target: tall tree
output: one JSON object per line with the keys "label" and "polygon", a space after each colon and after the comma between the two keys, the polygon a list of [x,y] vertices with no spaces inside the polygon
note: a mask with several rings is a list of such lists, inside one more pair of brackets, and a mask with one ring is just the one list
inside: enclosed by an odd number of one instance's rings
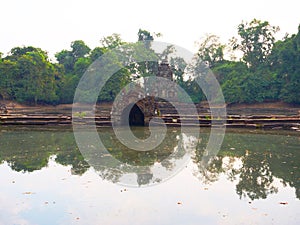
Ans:
{"label": "tall tree", "polygon": [[71,50],[63,50],[55,54],[55,58],[56,57],[58,62],[64,66],[66,73],[74,73],[74,68],[75,64],[80,58],[84,58],[87,57],[91,50],[90,49],[82,40],[76,40],[71,43]]}
{"label": "tall tree", "polygon": [[298,27],[298,33],[291,36],[284,39],[286,40],[275,42],[274,49],[270,58],[271,64],[271,68],[276,75],[276,79],[281,87],[280,99],[286,102],[296,103],[300,103],[300,59],[300,24]]}
{"label": "tall tree", "polygon": [[56,93],[57,87],[56,79],[58,75],[56,68],[48,59],[48,56],[46,52],[40,49],[29,46],[30,47],[21,47],[13,48],[8,56],[4,60],[2,71],[4,71],[5,79],[5,83],[6,93],[8,93],[11,99],[14,99],[20,102],[25,102],[36,103],[40,102],[51,103],[57,102],[57,97]]}
{"label": "tall tree", "polygon": [[76,62],[79,58],[83,58],[85,57],[89,54],[91,50],[84,42],[85,41],[80,40],[76,40],[71,43],[72,53],[73,56]]}
{"label": "tall tree", "polygon": [[95,47],[90,53],[90,58],[91,62],[95,61],[96,60],[101,56],[108,50],[102,47]]}
{"label": "tall tree", "polygon": [[100,41],[101,45],[105,48],[109,49],[113,49],[120,46],[126,43],[120,38],[122,37],[118,34],[115,33],[111,35],[103,38]]}
{"label": "tall tree", "polygon": [[153,41],[154,39],[153,35],[151,35],[151,33],[149,31],[145,30],[139,29],[138,34],[138,41]]}
{"label": "tall tree", "polygon": [[71,51],[65,50],[63,50],[55,54],[55,56],[59,64],[63,65],[64,69],[66,73],[72,73],[74,68],[75,60],[75,59]]}
{"label": "tall tree", "polygon": [[[136,78],[142,77],[145,76],[153,75],[157,73],[158,65],[159,64],[155,61],[147,61],[143,62],[139,62],[133,67],[132,71],[136,76],[137,74]],[[144,46],[146,49],[146,51],[144,51],[144,54],[152,55],[156,55],[152,48],[151,50],[151,46],[152,40],[153,42],[155,38],[161,35],[160,33],[156,34],[157,33],[152,33],[149,31],[141,29],[140,28],[137,34],[138,37],[138,41],[143,42],[144,42]]]}
{"label": "tall tree", "polygon": [[243,54],[243,62],[247,63],[248,67],[255,68],[265,62],[268,56],[271,52],[275,41],[274,35],[279,29],[280,27],[272,26],[266,21],[261,21],[254,18],[250,23],[246,22],[242,22],[238,27],[238,31],[239,39],[234,38],[230,41],[234,50],[240,50]]}
{"label": "tall tree", "polygon": [[13,99],[15,88],[14,89],[14,84],[16,81],[14,79],[15,74],[19,73],[18,72],[17,67],[17,63],[16,61],[12,61],[8,59],[4,59],[0,60],[0,98],[6,100]]}
{"label": "tall tree", "polygon": [[217,65],[215,64],[224,60],[224,51],[225,45],[221,44],[221,43],[218,36],[211,34],[207,34],[199,44],[199,48],[197,54],[200,59],[201,60],[208,64],[211,68]]}
{"label": "tall tree", "polygon": [[149,31],[145,30],[139,29],[138,34],[138,41],[144,41],[146,45],[146,49],[147,47],[149,50],[150,46],[151,41],[155,40],[154,39],[154,35],[152,35]]}

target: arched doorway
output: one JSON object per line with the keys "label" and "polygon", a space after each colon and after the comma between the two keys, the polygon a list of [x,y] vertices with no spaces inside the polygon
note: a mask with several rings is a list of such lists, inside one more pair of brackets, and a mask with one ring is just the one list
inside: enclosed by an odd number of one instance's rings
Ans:
{"label": "arched doorway", "polygon": [[[129,104],[123,111],[121,117],[121,122],[123,125],[127,123],[125,122],[129,119],[129,125],[132,126],[143,126],[145,125],[144,120],[144,114],[140,108],[135,104]],[[128,116],[129,114],[129,118],[126,118]]]}

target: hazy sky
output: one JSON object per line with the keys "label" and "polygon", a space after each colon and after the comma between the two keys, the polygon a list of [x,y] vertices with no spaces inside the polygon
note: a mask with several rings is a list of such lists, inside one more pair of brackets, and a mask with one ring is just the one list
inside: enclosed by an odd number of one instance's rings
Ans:
{"label": "hazy sky", "polygon": [[92,48],[98,45],[100,39],[113,33],[119,33],[125,41],[136,41],[139,28],[162,33],[163,37],[156,40],[167,42],[181,46],[191,51],[195,50],[195,42],[208,33],[218,34],[224,42],[236,34],[238,24],[243,21],[249,21],[255,18],[269,21],[271,25],[275,25],[281,28],[278,38],[282,38],[286,32],[291,34],[296,33],[300,20],[300,1],[292,0],[279,1],[273,0],[251,0],[246,1],[232,0],[212,0],[208,1],[196,0],[175,1],[153,0],[146,1],[136,0],[53,0],[1,0],[0,9],[1,22],[0,45],[0,52],[7,53],[12,47],[32,45],[43,49],[49,52],[51,56],[63,49],[68,49],[73,40],[83,40]]}

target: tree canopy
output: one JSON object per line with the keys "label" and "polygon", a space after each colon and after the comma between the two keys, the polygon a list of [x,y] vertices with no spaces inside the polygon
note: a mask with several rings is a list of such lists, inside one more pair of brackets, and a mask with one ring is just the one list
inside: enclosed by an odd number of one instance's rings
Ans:
{"label": "tree canopy", "polygon": [[[243,22],[237,26],[237,36],[232,38],[228,44],[222,43],[217,35],[211,34],[206,35],[198,44],[198,49],[196,56],[201,62],[206,64],[213,72],[221,85],[227,103],[245,103],[269,101],[281,101],[300,104],[300,25],[297,34],[288,35],[282,40],[276,41],[274,35],[280,28],[270,25],[269,22],[255,19],[250,22]],[[0,53],[0,99],[17,101],[23,103],[37,104],[44,103],[49,104],[72,103],[77,85],[88,67],[98,58],[109,51],[126,43],[118,33],[101,39],[98,46],[92,49],[82,40],[76,40],[71,43],[69,49],[64,49],[55,54],[56,62],[50,61],[46,50],[31,46],[15,47],[6,55]],[[98,97],[98,101],[113,101],[121,88],[131,81],[139,77],[155,75],[157,72],[158,64],[154,62],[139,62],[122,69],[111,77]],[[192,76],[185,77],[186,64],[182,58],[172,58],[172,46],[168,46],[159,57],[169,57],[175,80],[190,96],[195,103],[206,99]],[[147,41],[147,52],[142,54],[155,54],[150,47],[150,43],[161,33],[153,33],[139,28],[137,35],[137,41]],[[225,51],[229,49],[234,53],[240,52],[242,55],[240,60],[227,59],[228,55]]]}

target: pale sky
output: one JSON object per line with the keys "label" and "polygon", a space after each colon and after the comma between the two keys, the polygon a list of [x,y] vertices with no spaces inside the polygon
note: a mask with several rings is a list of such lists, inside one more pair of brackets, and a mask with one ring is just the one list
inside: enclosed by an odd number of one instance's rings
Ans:
{"label": "pale sky", "polygon": [[196,0],[175,1],[153,0],[144,1],[138,0],[58,0],[0,0],[1,31],[0,36],[0,52],[7,53],[14,47],[31,45],[48,51],[50,56],[63,49],[69,49],[70,43],[75,40],[82,40],[92,48],[100,45],[100,39],[113,33],[119,33],[124,41],[133,42],[137,40],[137,33],[140,28],[153,32],[160,32],[164,36],[156,40],[174,44],[195,52],[195,41],[199,41],[206,33],[212,33],[220,36],[222,41],[226,43],[230,37],[237,35],[237,27],[243,20],[250,22],[253,18],[269,21],[271,25],[279,26],[281,30],[277,36],[280,40],[286,32],[295,34],[300,23],[300,1],[292,0],[279,1],[275,0],[251,0],[246,1],[232,0],[212,0],[208,1]]}

